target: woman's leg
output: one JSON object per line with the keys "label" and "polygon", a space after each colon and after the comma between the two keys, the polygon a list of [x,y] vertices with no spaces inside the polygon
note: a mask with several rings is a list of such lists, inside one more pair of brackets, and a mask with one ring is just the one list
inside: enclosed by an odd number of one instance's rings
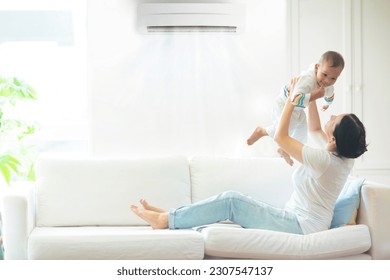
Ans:
{"label": "woman's leg", "polygon": [[134,213],[144,220],[154,229],[164,229],[168,228],[168,212],[157,212],[152,210],[144,209],[146,208],[141,208],[135,205],[131,205],[130,208]]}
{"label": "woman's leg", "polygon": [[295,215],[283,209],[277,208],[262,202],[253,199],[238,192],[228,191],[194,204],[170,210],[168,218],[168,224],[170,229],[177,229],[190,228],[203,225],[210,224],[226,220],[229,220],[245,228],[252,228],[273,230],[287,232],[303,234]]}
{"label": "woman's leg", "polygon": [[161,208],[159,208],[149,204],[145,199],[141,199],[140,202],[140,203],[143,207],[144,209],[149,210],[156,212],[162,213],[167,212],[167,211]]}

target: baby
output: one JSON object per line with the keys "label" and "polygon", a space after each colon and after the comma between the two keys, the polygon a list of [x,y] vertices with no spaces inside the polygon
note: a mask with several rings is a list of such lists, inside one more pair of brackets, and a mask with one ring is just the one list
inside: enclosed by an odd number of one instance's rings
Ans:
{"label": "baby", "polygon": [[[273,115],[274,119],[272,125],[265,127],[257,127],[247,141],[247,145],[251,145],[264,136],[269,136],[274,137],[279,121],[282,112],[287,99],[290,98],[295,107],[291,120],[289,135],[305,144],[307,140],[307,122],[304,110],[308,105],[311,98],[311,94],[319,94],[324,96],[324,104],[321,109],[325,111],[334,100],[334,85],[342,71],[344,67],[344,59],[339,53],[332,51],[328,51],[322,55],[318,63],[310,66],[308,70],[301,73],[298,77],[298,81],[293,92],[290,93],[290,86],[284,86],[279,94],[273,107]],[[278,153],[285,159],[288,164],[293,165],[290,155],[279,147]]]}

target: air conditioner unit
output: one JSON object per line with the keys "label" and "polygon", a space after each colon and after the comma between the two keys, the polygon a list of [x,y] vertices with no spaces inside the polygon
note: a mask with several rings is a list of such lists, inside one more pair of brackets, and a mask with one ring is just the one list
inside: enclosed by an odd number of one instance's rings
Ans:
{"label": "air conditioner unit", "polygon": [[238,33],[242,32],[244,25],[245,5],[237,3],[206,2],[196,3],[195,1],[190,3],[168,2],[160,3],[143,3],[138,5],[138,23],[139,31],[145,34],[175,32],[225,32]]}

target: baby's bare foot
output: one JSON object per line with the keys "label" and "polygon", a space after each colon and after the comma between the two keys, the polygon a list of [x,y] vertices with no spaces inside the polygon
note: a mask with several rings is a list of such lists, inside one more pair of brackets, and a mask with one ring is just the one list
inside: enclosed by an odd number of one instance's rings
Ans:
{"label": "baby's bare foot", "polygon": [[163,213],[155,212],[153,211],[140,208],[134,205],[129,206],[133,212],[138,216],[144,220],[154,229],[164,229],[168,228],[168,213]]}
{"label": "baby's bare foot", "polygon": [[268,134],[265,129],[261,127],[257,127],[250,137],[248,138],[247,143],[248,145],[252,145],[253,144],[262,137],[265,136],[269,135]]}
{"label": "baby's bare foot", "polygon": [[290,155],[281,148],[280,149],[279,147],[278,152],[290,166],[293,166],[294,162],[291,158]]}
{"label": "baby's bare foot", "polygon": [[163,213],[168,211],[163,210],[165,209],[159,208],[149,204],[145,199],[141,199],[140,202],[144,209],[149,210],[156,212]]}

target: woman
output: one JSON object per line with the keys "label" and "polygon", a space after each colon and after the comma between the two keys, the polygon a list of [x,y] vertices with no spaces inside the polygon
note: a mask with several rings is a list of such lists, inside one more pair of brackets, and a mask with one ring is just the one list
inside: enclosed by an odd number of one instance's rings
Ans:
{"label": "woman", "polygon": [[[182,229],[229,220],[246,228],[253,228],[264,229],[301,234],[308,234],[329,229],[333,214],[333,206],[353,166],[354,160],[366,151],[365,127],[354,114],[343,114],[336,116],[332,116],[322,131],[315,99],[323,97],[319,94],[312,94],[308,111],[308,126],[310,131],[321,138],[326,149],[316,149],[305,145],[289,136],[288,132],[291,117],[294,107],[290,100],[286,102],[275,137],[277,144],[294,158],[303,164],[294,173],[292,178],[294,187],[293,193],[285,208],[278,208],[233,191],[225,192],[197,203],[166,211],[148,204],[144,199],[140,200],[142,207],[131,205],[131,210],[151,225],[155,229]],[[295,86],[297,79],[292,79],[291,88]]]}

